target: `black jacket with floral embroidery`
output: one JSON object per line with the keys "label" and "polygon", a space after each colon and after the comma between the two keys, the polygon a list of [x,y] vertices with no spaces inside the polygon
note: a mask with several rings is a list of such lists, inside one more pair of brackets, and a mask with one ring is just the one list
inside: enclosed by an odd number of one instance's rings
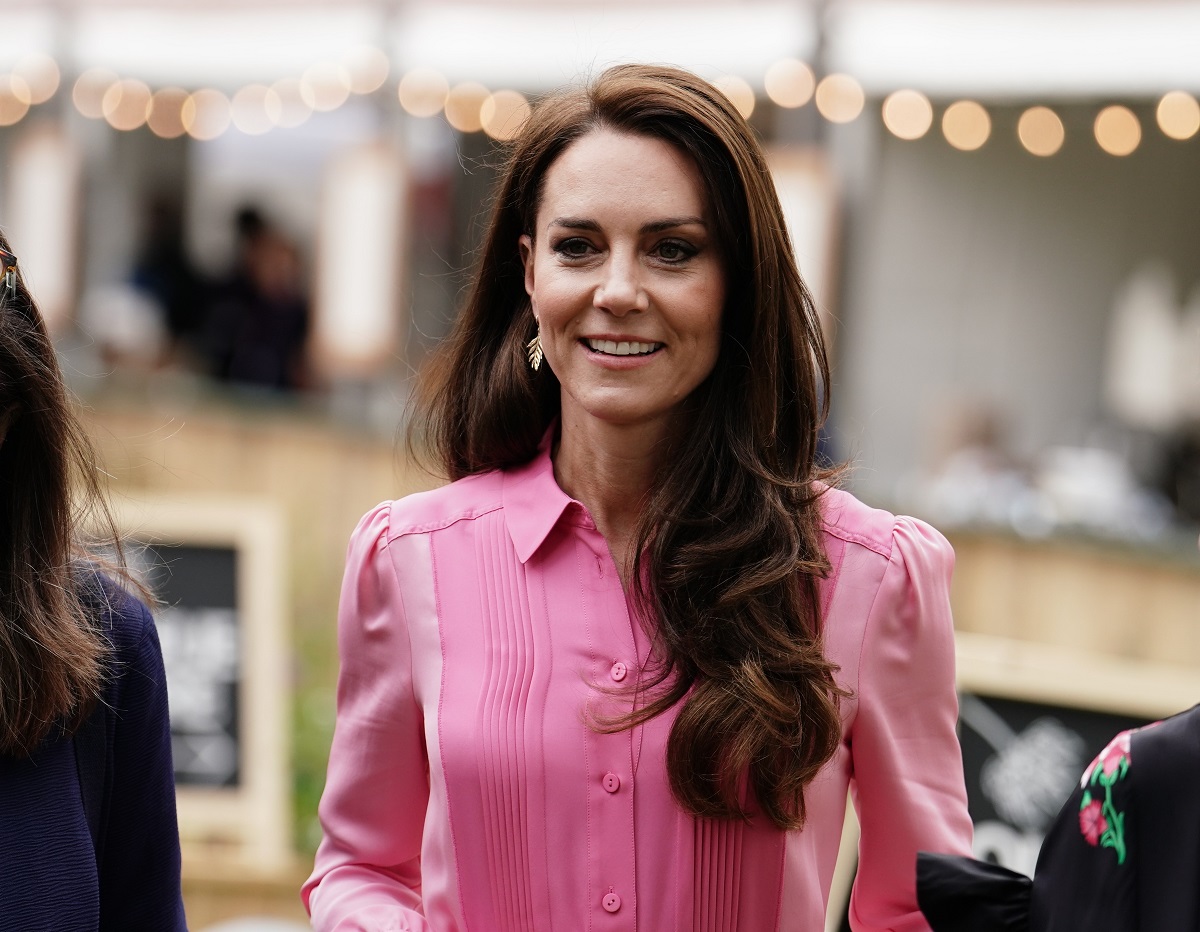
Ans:
{"label": "black jacket with floral embroidery", "polygon": [[918,865],[918,898],[934,932],[1200,932],[1200,705],[1163,722],[1117,735],[1093,762],[1055,820],[1043,844],[1033,880],[999,866],[951,856],[920,854]]}

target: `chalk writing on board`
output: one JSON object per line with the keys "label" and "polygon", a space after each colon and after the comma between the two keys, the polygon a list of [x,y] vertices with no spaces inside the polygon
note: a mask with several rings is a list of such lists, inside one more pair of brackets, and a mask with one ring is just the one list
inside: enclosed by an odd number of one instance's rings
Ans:
{"label": "chalk writing on board", "polygon": [[186,776],[197,782],[227,784],[237,775],[238,750],[235,734],[239,657],[236,615],[233,609],[173,606],[160,611],[157,624],[168,674],[168,695],[172,724],[172,747],[177,777]]}
{"label": "chalk writing on board", "polygon": [[241,760],[238,722],[241,679],[241,628],[236,595],[237,552],[231,547],[188,544],[154,544],[134,549],[130,561],[160,601],[154,612],[166,669],[176,783],[183,785],[231,787],[239,784]]}

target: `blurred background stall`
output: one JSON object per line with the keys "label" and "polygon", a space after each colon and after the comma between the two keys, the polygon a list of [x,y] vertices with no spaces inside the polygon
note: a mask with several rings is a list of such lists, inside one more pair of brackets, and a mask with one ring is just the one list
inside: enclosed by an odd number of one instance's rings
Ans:
{"label": "blurred background stall", "polygon": [[[447,331],[464,285],[496,161],[540,93],[623,60],[665,61],[697,70],[731,98],[765,139],[801,267],[818,298],[834,358],[829,456],[854,462],[850,483],[866,501],[928,517],[950,535],[960,554],[954,601],[973,690],[1023,683],[1008,699],[1141,717],[1174,710],[1200,666],[1200,561],[1194,544],[1200,511],[1200,77],[1200,2],[973,0],[615,1],[590,10],[543,1],[366,0],[4,0],[0,33],[0,217],[52,327],[132,532],[177,578],[158,572],[181,665],[214,636],[231,651],[206,682],[181,674],[175,702],[212,733],[179,735],[180,759],[220,780],[182,776],[187,904],[193,928],[249,914],[300,919],[295,889],[318,838],[315,816],[333,719],[336,601],[345,541],[358,515],[379,500],[435,483],[395,444],[413,374]],[[226,604],[207,603],[182,581],[201,563],[200,591],[223,591]],[[1105,695],[1082,684],[1099,669],[1124,686]],[[1156,700],[1130,697],[1147,676],[1164,687]]]}

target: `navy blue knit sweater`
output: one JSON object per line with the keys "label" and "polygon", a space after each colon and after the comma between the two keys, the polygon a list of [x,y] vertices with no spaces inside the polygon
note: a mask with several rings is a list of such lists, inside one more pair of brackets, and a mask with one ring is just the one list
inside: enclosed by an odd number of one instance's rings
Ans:
{"label": "navy blue knit sweater", "polygon": [[149,612],[138,600],[107,586],[108,597],[98,619],[112,646],[109,684],[104,697],[109,709],[101,715],[107,747],[100,752],[105,791],[99,815],[99,853],[94,847],[83,803],[80,775],[89,765],[76,763],[76,753],[89,754],[78,741],[60,739],[48,742],[27,760],[0,756],[0,929],[24,932],[175,932],[186,929],[180,889],[180,853],[175,803],[165,677],[157,633]]}

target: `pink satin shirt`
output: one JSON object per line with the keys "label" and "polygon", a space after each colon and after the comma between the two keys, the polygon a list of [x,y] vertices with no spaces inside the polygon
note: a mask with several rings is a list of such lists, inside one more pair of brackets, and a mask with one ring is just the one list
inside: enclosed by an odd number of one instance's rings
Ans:
{"label": "pink satin shirt", "polygon": [[842,747],[806,792],[808,820],[802,831],[780,831],[758,817],[747,823],[693,818],[671,798],[663,755],[672,716],[612,735],[589,728],[587,716],[622,700],[606,687],[635,683],[648,652],[647,637],[630,615],[611,552],[584,508],[557,487],[547,450],[521,469],[484,474],[378,507],[365,516],[351,539],[339,616],[340,671],[337,721],[320,815],[325,835],[302,895],[316,929],[426,932],[669,932],[818,932],[823,926],[849,789],[861,824],[860,862],[850,908],[856,930],[927,930],[913,891],[917,850],[970,854],[970,834],[957,733],[949,590],[953,553],[945,540],[926,524],[867,508],[847,493],[831,489],[823,498],[826,550],[834,570],[820,588],[827,651],[855,698],[844,702]]}

